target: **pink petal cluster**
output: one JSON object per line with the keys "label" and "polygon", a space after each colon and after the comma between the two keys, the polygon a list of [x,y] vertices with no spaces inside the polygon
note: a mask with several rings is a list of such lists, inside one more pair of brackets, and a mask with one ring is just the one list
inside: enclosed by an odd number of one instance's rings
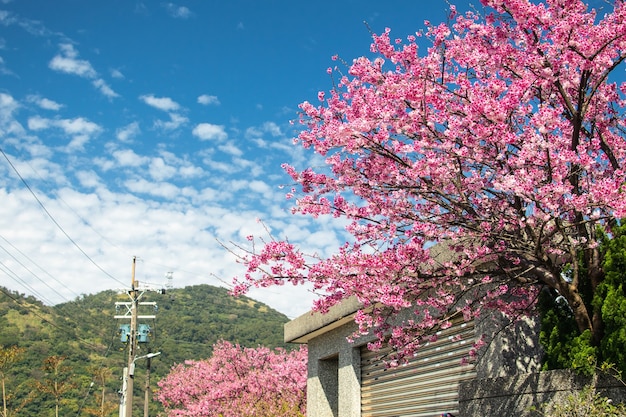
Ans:
{"label": "pink petal cluster", "polygon": [[[426,31],[409,36],[405,42],[390,38],[390,30],[374,36],[371,51],[377,56],[356,58],[347,71],[336,69],[340,80],[334,89],[317,97],[323,104],[301,103],[301,123],[305,126],[295,142],[326,158],[326,168],[319,170],[283,166],[300,188],[293,212],[315,217],[329,215],[346,219],[352,239],[327,258],[308,257],[289,242],[274,242],[240,256],[248,268],[245,276],[237,280],[239,293],[252,286],[310,282],[324,295],[314,306],[321,311],[353,295],[366,306],[356,317],[363,333],[391,334],[391,344],[410,355],[432,333],[458,315],[470,320],[492,308],[515,318],[531,309],[542,285],[557,289],[572,306],[579,328],[594,330],[591,316],[580,297],[578,285],[590,278],[592,287],[603,278],[598,261],[598,225],[609,231],[612,223],[626,215],[626,199],[624,195],[626,152],[626,84],[614,74],[623,73],[626,56],[626,4],[619,0],[603,6],[610,11],[601,16],[579,0],[482,0],[486,15],[471,11],[460,15],[451,6],[451,24],[427,24]],[[397,323],[398,313],[413,308],[416,318]],[[588,269],[585,276],[576,268],[576,259],[584,259]],[[419,48],[425,36],[431,42],[426,50]]]}
{"label": "pink petal cluster", "polygon": [[168,375],[158,383],[159,390],[156,396],[166,409],[168,416],[207,417],[271,416],[284,417],[305,416],[307,368],[307,351],[305,346],[293,351],[287,351],[281,348],[273,350],[265,347],[247,348],[224,341],[215,344],[212,357],[206,360],[190,361],[174,366]]}

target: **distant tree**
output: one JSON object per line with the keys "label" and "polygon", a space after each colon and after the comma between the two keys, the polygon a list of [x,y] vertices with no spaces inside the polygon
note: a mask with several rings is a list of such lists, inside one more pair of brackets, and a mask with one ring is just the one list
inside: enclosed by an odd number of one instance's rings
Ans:
{"label": "distant tree", "polygon": [[55,417],[59,417],[59,413],[61,402],[65,395],[73,389],[76,385],[70,380],[69,367],[62,365],[66,358],[62,356],[53,355],[45,359],[42,368],[45,373],[43,380],[34,382],[37,389],[41,394],[52,396],[54,400]]}
{"label": "distant tree", "polygon": [[95,392],[93,397],[97,406],[85,407],[84,410],[90,415],[100,417],[110,416],[113,411],[118,408],[117,402],[107,401],[107,382],[111,379],[112,373],[111,369],[104,366],[93,366],[88,369],[93,376],[93,381],[98,389],[99,387],[101,392]]}
{"label": "distant tree", "polygon": [[288,417],[305,416],[305,396],[307,360],[306,348],[288,352],[280,347],[273,350],[265,347],[247,348],[224,341],[215,344],[212,357],[206,360],[190,361],[174,366],[166,377],[158,382],[157,398],[167,410],[169,416],[236,417],[240,416],[275,417]]}
{"label": "distant tree", "polygon": [[11,395],[7,394],[6,383],[8,378],[9,372],[14,364],[19,361],[23,354],[25,349],[16,345],[11,345],[9,346],[0,346],[0,381],[2,388],[2,417],[8,417],[11,415],[11,411],[15,413],[19,412],[29,401],[30,397],[21,400],[21,404],[13,409],[11,409],[8,405]]}
{"label": "distant tree", "polygon": [[[626,2],[605,2],[602,16],[579,0],[480,0],[485,9],[460,14],[450,5],[450,24],[426,24],[426,32],[393,40],[389,29],[373,37],[371,52],[376,56],[356,58],[348,68],[328,69],[337,79],[330,93],[319,92],[320,105],[301,103],[303,129],[296,142],[324,158],[327,166],[300,170],[288,165],[283,166],[299,187],[294,187],[287,198],[296,198],[293,212],[314,217],[328,215],[346,220],[351,239],[328,257],[308,255],[288,240],[272,240],[239,253],[248,270],[237,281],[236,293],[244,293],[251,287],[310,282],[322,295],[315,308],[322,311],[353,295],[366,306],[355,316],[362,332],[375,332],[381,339],[391,334],[390,344],[406,356],[419,348],[429,333],[448,326],[456,315],[470,320],[491,309],[515,318],[530,312],[542,287],[554,289],[571,309],[579,334],[587,334],[593,346],[600,346],[604,332],[601,314],[590,310],[581,295],[581,287],[588,286],[594,295],[605,279],[597,226],[610,233],[617,219],[626,215],[625,181],[626,177],[626,83],[617,84],[614,73],[622,71],[626,54]],[[400,322],[388,319],[409,308],[421,318]],[[423,53],[420,42],[431,42]],[[447,248],[448,256],[441,256],[441,248]]]}

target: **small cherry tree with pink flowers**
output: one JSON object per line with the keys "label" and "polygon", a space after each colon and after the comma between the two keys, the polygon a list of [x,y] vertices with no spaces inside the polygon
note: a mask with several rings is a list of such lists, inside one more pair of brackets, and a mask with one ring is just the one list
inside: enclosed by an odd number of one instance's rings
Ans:
{"label": "small cherry tree with pink flowers", "polygon": [[[602,318],[581,297],[582,287],[594,290],[604,279],[597,227],[609,231],[626,213],[626,131],[624,65],[626,54],[626,2],[604,2],[600,11],[592,10],[581,0],[480,0],[484,8],[460,14],[451,5],[449,23],[425,24],[425,29],[404,39],[392,39],[390,29],[372,37],[371,55],[329,69],[335,85],[328,93],[319,92],[319,104],[301,103],[301,122],[304,126],[295,143],[326,159],[325,167],[300,170],[286,164],[284,168],[297,184],[287,198],[295,199],[294,213],[315,217],[328,215],[343,219],[352,238],[328,257],[309,255],[287,240],[266,239],[237,253],[248,268],[244,276],[236,278],[237,292],[244,293],[252,286],[311,283],[321,296],[313,308],[323,311],[349,297],[355,296],[365,307],[355,315],[361,332],[391,337],[390,344],[406,355],[414,352],[432,331],[449,326],[456,316],[470,320],[491,309],[515,318],[530,312],[542,287],[554,289],[567,300],[581,333],[588,332],[596,345],[602,339]],[[398,313],[411,308],[419,319],[402,321]],[[444,246],[450,256],[440,256]]]}
{"label": "small cherry tree with pink flowers", "polygon": [[158,383],[159,390],[156,396],[166,409],[168,416],[211,417],[267,416],[278,417],[300,417],[305,416],[307,368],[307,351],[305,346],[291,352],[280,348],[274,350],[264,347],[248,348],[224,341],[215,344],[212,357],[206,360],[190,361],[174,366],[168,375]]}

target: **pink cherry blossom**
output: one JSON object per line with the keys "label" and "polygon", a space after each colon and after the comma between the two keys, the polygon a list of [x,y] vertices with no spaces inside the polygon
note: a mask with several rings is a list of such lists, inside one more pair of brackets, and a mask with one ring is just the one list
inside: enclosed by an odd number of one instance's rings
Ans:
{"label": "pink cherry blossom", "polygon": [[305,394],[307,374],[307,351],[305,346],[293,351],[286,351],[280,348],[273,350],[265,347],[247,348],[224,341],[215,344],[212,357],[206,360],[190,361],[174,366],[168,375],[158,383],[157,399],[164,405],[168,416],[209,417],[269,416],[286,417],[304,417],[306,399]]}
{"label": "pink cherry blossom", "polygon": [[[603,278],[596,231],[599,225],[610,233],[611,225],[626,215],[625,181],[626,145],[626,84],[623,77],[626,54],[626,3],[619,1],[604,4],[602,15],[579,0],[481,0],[485,12],[451,10],[451,24],[430,24],[403,42],[390,39],[390,28],[373,37],[371,50],[376,56],[356,58],[348,69],[334,69],[339,81],[318,107],[306,101],[300,106],[303,129],[295,143],[326,158],[326,168],[300,170],[285,164],[284,169],[301,188],[294,191],[294,213],[313,217],[332,216],[345,219],[351,238],[330,257],[308,256],[292,243],[272,241],[240,255],[248,270],[237,282],[237,292],[245,292],[249,287],[309,282],[323,295],[313,306],[321,312],[349,297],[357,297],[366,307],[355,316],[361,332],[392,336],[390,342],[401,353],[412,353],[428,335],[460,316],[469,321],[491,308],[515,318],[531,312],[540,289],[546,286],[560,291],[572,308],[580,331],[589,329],[598,343],[602,326],[583,303],[579,291],[581,284],[595,288]],[[399,311],[414,309],[416,319],[402,322]],[[584,263],[586,274],[576,267],[578,258]],[[424,36],[431,43],[422,50]]]}

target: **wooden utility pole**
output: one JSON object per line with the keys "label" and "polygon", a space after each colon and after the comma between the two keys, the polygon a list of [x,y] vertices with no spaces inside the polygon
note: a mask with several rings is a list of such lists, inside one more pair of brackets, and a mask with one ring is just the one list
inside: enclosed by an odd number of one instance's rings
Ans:
{"label": "wooden utility pole", "polygon": [[[132,410],[134,383],[135,363],[138,359],[151,358],[160,354],[160,352],[137,357],[138,342],[144,343],[147,342],[147,338],[144,334],[141,339],[138,339],[139,334],[138,329],[138,320],[149,319],[155,319],[156,315],[138,315],[139,306],[151,306],[156,310],[156,302],[138,302],[142,298],[144,291],[150,287],[143,284],[144,288],[140,290],[139,283],[135,278],[136,257],[133,257],[131,280],[131,288],[128,294],[130,298],[130,302],[115,302],[116,311],[123,307],[125,308],[125,314],[115,314],[114,319],[121,319],[130,320],[130,324],[127,328],[128,332],[126,340],[124,340],[125,331],[122,329],[122,341],[128,342],[128,360],[127,365],[124,369],[123,384],[121,394],[119,417],[132,417]],[[160,294],[165,294],[165,287],[159,290]],[[149,382],[146,382],[146,389],[149,389]],[[148,366],[148,379],[149,377],[150,363]]]}
{"label": "wooden utility pole", "polygon": [[125,417],[132,417],[133,389],[135,360],[137,344],[137,325],[138,303],[138,292],[135,277],[136,257],[133,257],[131,280],[131,289],[129,293],[131,300],[131,310],[129,342],[128,368],[127,383],[125,399]]}
{"label": "wooden utility pole", "polygon": [[151,360],[151,356],[147,354],[147,361],[146,380],[145,385],[144,408],[144,417],[149,417],[149,410],[150,388],[150,382]]}

